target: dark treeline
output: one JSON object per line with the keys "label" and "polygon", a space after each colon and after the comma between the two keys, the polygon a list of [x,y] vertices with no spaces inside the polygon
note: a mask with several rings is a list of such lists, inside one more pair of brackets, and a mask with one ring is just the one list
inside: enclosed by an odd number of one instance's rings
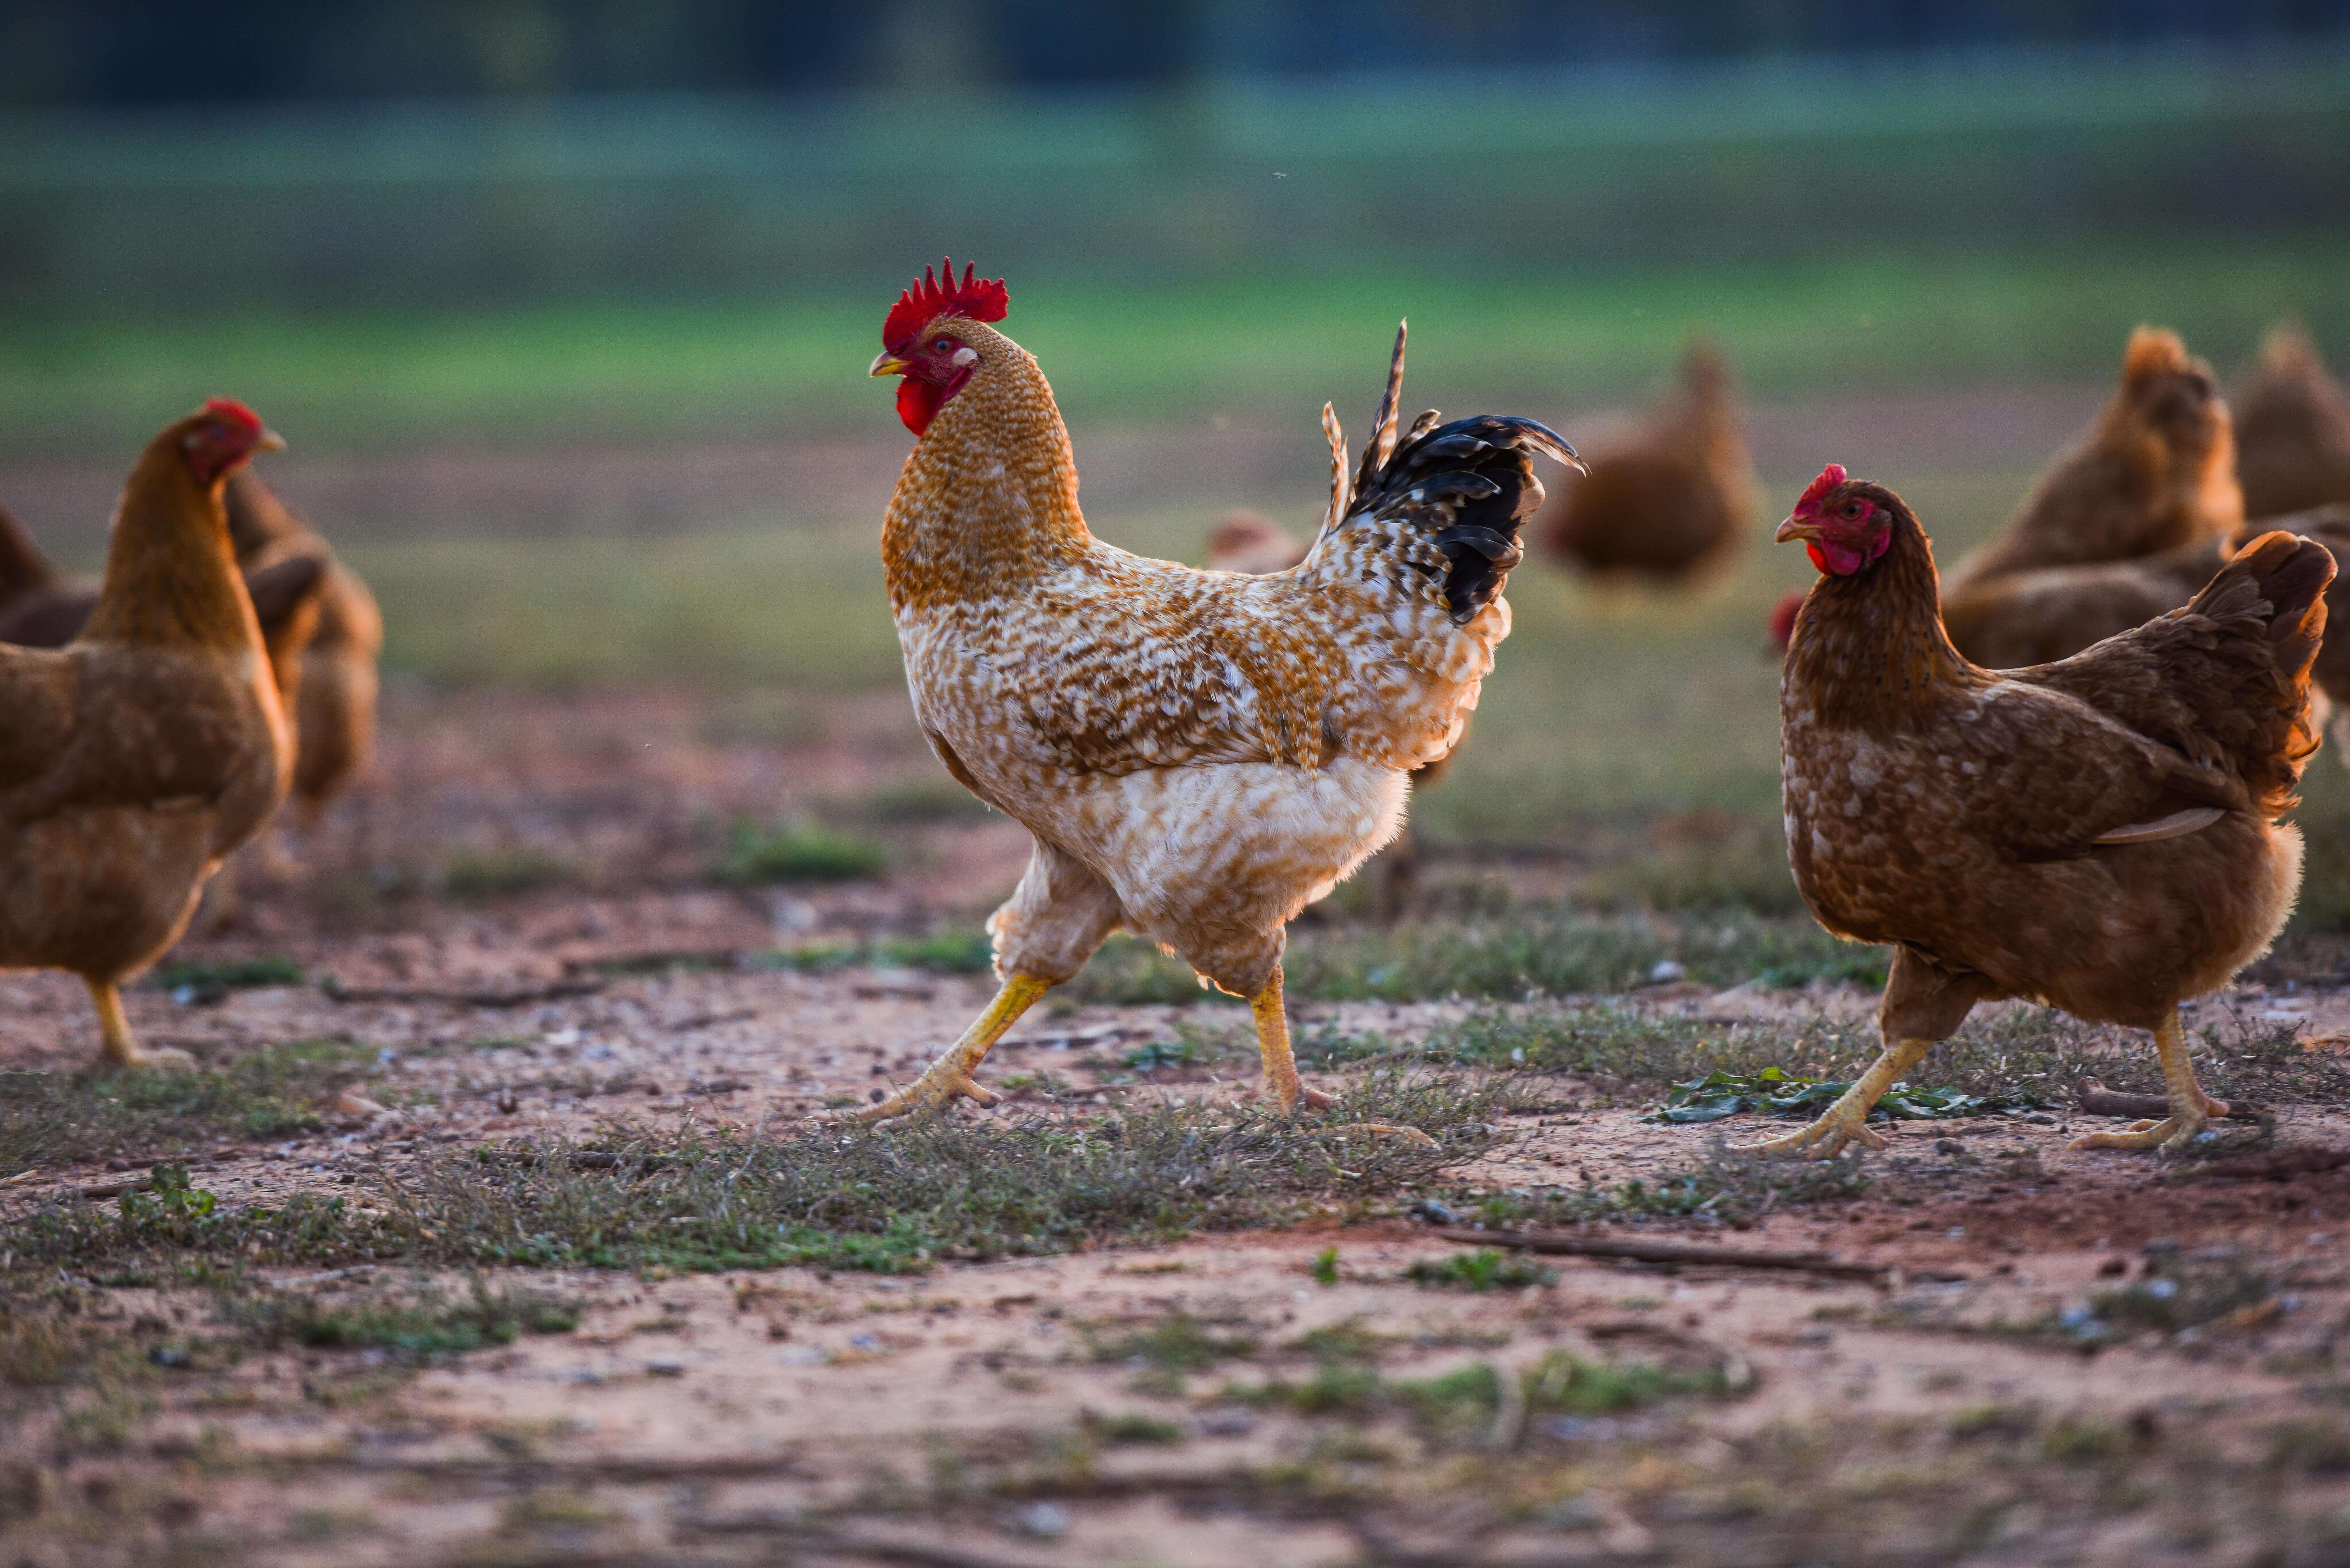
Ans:
{"label": "dark treeline", "polygon": [[2235,39],[2334,32],[2350,22],[2350,0],[877,0],[859,5],[772,0],[17,0],[0,10],[0,102],[18,106],[124,106],[459,96],[541,97],[607,92],[794,92],[848,88],[952,90],[976,86],[1169,82],[1214,74],[1308,75],[1353,71],[1679,59],[1758,53]]}

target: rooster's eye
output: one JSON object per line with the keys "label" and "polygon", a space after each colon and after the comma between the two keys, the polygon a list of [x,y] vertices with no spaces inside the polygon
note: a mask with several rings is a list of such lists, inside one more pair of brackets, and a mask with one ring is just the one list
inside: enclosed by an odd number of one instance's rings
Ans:
{"label": "rooster's eye", "polygon": [[1847,501],[1842,509],[1842,514],[1848,519],[1856,519],[1862,515],[1862,504],[1857,499]]}
{"label": "rooster's eye", "polygon": [[941,337],[933,344],[934,352],[943,354],[948,352],[955,346],[951,338]]}

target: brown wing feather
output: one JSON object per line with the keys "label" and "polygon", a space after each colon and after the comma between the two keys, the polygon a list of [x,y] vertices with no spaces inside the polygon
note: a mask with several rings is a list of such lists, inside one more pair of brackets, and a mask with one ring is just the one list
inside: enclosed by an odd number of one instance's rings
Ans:
{"label": "brown wing feather", "polygon": [[2323,545],[2280,531],[2252,540],[2188,606],[2058,663],[2012,672],[2010,679],[2069,695],[2135,732],[2238,784],[2260,815],[2272,818],[2292,808],[2303,763],[2319,744],[2308,711],[2309,673],[2323,640],[2325,624],[2324,591],[2335,574],[2333,556]]}

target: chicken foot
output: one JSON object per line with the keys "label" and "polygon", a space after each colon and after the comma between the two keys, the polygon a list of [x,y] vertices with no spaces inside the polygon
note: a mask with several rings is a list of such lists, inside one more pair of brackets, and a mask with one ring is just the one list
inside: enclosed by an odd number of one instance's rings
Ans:
{"label": "chicken foot", "polygon": [[[1326,1108],[1336,1105],[1336,1096],[1304,1086],[1297,1073],[1284,1010],[1283,971],[1276,965],[1264,990],[1249,1000],[1257,1031],[1263,1070],[1265,1093],[1284,1116],[1293,1116],[1301,1108]],[[1389,1124],[1361,1123],[1326,1129],[1333,1132],[1399,1138],[1418,1147],[1435,1147],[1436,1140],[1419,1129]]]}
{"label": "chicken foot", "polygon": [[2153,1032],[2172,1113],[2160,1120],[2140,1120],[2121,1132],[2086,1134],[2071,1141],[2067,1147],[2076,1150],[2097,1148],[2140,1149],[2158,1147],[2175,1155],[2202,1133],[2211,1118],[2227,1116],[2230,1107],[2202,1092],[2194,1075],[2180,1020],[2175,1009]]}
{"label": "chicken foot", "polygon": [[142,1048],[131,1033],[118,987],[114,982],[84,977],[97,1013],[100,1030],[101,1069],[111,1071],[148,1068],[183,1069],[194,1066],[193,1058],[185,1052],[169,1047]]}
{"label": "chicken foot", "polygon": [[1888,1147],[1890,1139],[1866,1126],[1866,1117],[1877,1102],[1930,1051],[1933,1041],[1906,1037],[1893,1043],[1854,1085],[1814,1121],[1796,1132],[1732,1147],[1735,1152],[1797,1156],[1809,1158],[1830,1158],[1854,1141],[1875,1150]]}
{"label": "chicken foot", "polygon": [[1033,976],[1016,973],[1005,981],[987,1009],[971,1024],[962,1036],[938,1057],[914,1084],[891,1095],[879,1104],[838,1114],[838,1120],[870,1122],[941,1109],[958,1097],[968,1097],[984,1108],[998,1104],[1001,1096],[977,1084],[972,1075],[993,1044],[1055,982]]}

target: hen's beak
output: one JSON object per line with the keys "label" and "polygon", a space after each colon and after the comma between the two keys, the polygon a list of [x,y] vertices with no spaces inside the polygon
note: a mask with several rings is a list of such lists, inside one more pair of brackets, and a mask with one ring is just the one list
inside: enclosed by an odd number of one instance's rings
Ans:
{"label": "hen's beak", "polygon": [[276,452],[286,450],[287,443],[284,437],[274,431],[264,427],[255,443],[257,450]]}
{"label": "hen's beak", "polygon": [[1799,521],[1795,516],[1791,515],[1779,524],[1774,535],[1774,544],[1782,544],[1800,540],[1809,541],[1819,538],[1822,531],[1815,524]]}
{"label": "hen's beak", "polygon": [[869,369],[868,374],[875,377],[889,374],[900,373],[910,369],[909,362],[892,357],[886,350],[876,357]]}

